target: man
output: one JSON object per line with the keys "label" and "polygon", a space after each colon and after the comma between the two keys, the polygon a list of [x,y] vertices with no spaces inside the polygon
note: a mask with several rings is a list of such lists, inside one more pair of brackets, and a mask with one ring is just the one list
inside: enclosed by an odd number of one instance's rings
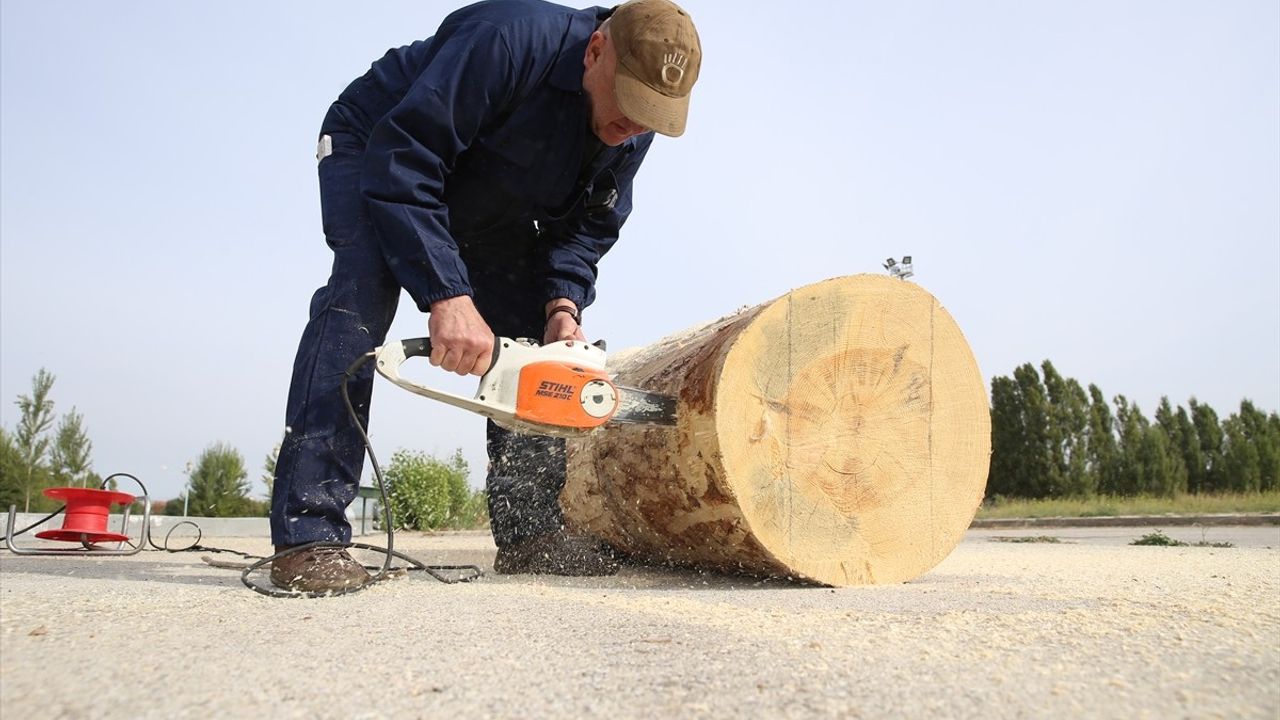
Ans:
{"label": "man", "polygon": [[[272,536],[278,550],[316,541],[349,542],[350,529],[343,512],[356,493],[365,449],[340,397],[339,385],[350,362],[383,343],[403,287],[428,318],[432,364],[461,375],[486,372],[495,336],[585,340],[580,313],[593,301],[598,259],[612,246],[631,209],[632,182],[656,131],[673,137],[684,132],[689,96],[700,69],[701,46],[689,15],[667,0],[632,0],[611,10],[574,10],[535,0],[493,0],[464,8],[447,17],[434,37],[389,52],[342,93],[323,121],[318,154],[324,233],[335,258],[329,282],[315,293],[296,359],[287,405],[288,434],[279,453],[272,505]],[[564,481],[563,441],[508,432],[488,423],[489,507],[500,573],[606,574],[617,568],[604,546],[564,531],[557,500]],[[369,574],[342,549],[320,548],[293,553],[272,563],[273,584],[313,592],[362,584]],[[362,424],[367,425],[373,371],[368,365],[348,388]]]}

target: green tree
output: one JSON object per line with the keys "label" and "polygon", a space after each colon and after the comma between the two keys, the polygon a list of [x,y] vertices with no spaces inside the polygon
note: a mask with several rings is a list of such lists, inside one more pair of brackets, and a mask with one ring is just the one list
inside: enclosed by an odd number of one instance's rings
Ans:
{"label": "green tree", "polygon": [[1261,464],[1257,447],[1250,437],[1247,425],[1240,415],[1232,414],[1222,424],[1225,439],[1220,474],[1226,490],[1237,492],[1257,492],[1261,485]]}
{"label": "green tree", "polygon": [[1138,449],[1136,461],[1140,467],[1138,492],[1172,498],[1179,491],[1177,486],[1178,476],[1175,466],[1178,459],[1171,450],[1171,443],[1163,428],[1158,424],[1151,424],[1146,427]]}
{"label": "green tree", "polygon": [[270,502],[273,492],[276,469],[279,453],[281,449],[281,444],[276,444],[271,451],[265,456],[263,467],[264,473],[261,478],[267,488],[266,499]]}
{"label": "green tree", "polygon": [[1101,390],[1095,384],[1090,384],[1088,390],[1090,399],[1087,438],[1087,464],[1096,490],[1104,494],[1119,495],[1119,450],[1115,432],[1115,423],[1110,404],[1106,400]]}
{"label": "green tree", "polygon": [[385,475],[396,527],[421,530],[475,526],[482,518],[477,517],[477,505],[482,512],[484,502],[476,500],[481,494],[472,492],[467,484],[468,466],[459,449],[448,461],[442,461],[423,452],[402,450],[394,453]]}
{"label": "green tree", "polygon": [[1070,494],[1086,498],[1097,493],[1097,477],[1089,470],[1089,430],[1091,410],[1089,395],[1077,380],[1069,378],[1067,382],[1067,395],[1069,411],[1070,427],[1073,437],[1068,466],[1068,490]]}
{"label": "green tree", "polygon": [[1266,435],[1269,451],[1260,459],[1262,462],[1262,487],[1264,491],[1280,489],[1280,414],[1273,412],[1268,416],[1266,424]]}
{"label": "green tree", "polygon": [[1146,473],[1149,465],[1147,451],[1143,444],[1148,442],[1147,433],[1150,424],[1137,406],[1130,404],[1125,396],[1119,395],[1115,398],[1116,412],[1116,423],[1119,431],[1118,448],[1119,446],[1116,494],[1127,496],[1140,494],[1148,484]]}
{"label": "green tree", "polygon": [[23,501],[24,494],[22,480],[23,476],[21,454],[11,433],[0,426],[0,512],[12,505],[16,505]]}
{"label": "green tree", "polygon": [[83,425],[83,418],[73,406],[71,411],[62,417],[56,430],[50,456],[50,464],[58,483],[73,486],[87,487],[91,463],[92,444]]}
{"label": "green tree", "polygon": [[1198,431],[1187,410],[1179,406],[1175,415],[1175,422],[1178,428],[1177,441],[1187,475],[1187,490],[1192,493],[1202,492],[1206,482],[1206,469]]}
{"label": "green tree", "polygon": [[1166,396],[1162,396],[1155,415],[1156,423],[1165,436],[1163,444],[1167,456],[1167,463],[1160,463],[1165,474],[1158,478],[1151,478],[1147,481],[1160,489],[1152,491],[1165,496],[1172,496],[1187,491],[1189,473],[1182,449],[1182,429],[1177,420],[1177,415]]}
{"label": "green tree", "polygon": [[1239,415],[1247,441],[1253,445],[1258,456],[1258,489],[1264,491],[1277,487],[1277,481],[1280,474],[1280,438],[1276,437],[1267,414],[1260,410],[1250,400],[1246,399],[1241,402]]}
{"label": "green tree", "polygon": [[1096,482],[1087,471],[1087,435],[1089,420],[1089,405],[1087,396],[1077,380],[1062,377],[1047,358],[1041,365],[1049,407],[1049,430],[1050,452],[1055,469],[1052,495],[1059,496],[1086,497],[1094,492]]}
{"label": "green tree", "polygon": [[259,509],[249,496],[249,484],[243,458],[239,452],[227,444],[219,442],[211,445],[202,452],[189,476],[188,486],[190,515],[206,517],[239,517],[259,514]]}
{"label": "green tree", "polygon": [[1017,383],[1005,376],[995,376],[992,381],[992,451],[986,497],[1017,497],[1020,493],[1020,478],[1022,474],[1020,462],[1023,449],[1025,432],[1022,421],[1021,404]]}
{"label": "green tree", "polygon": [[46,463],[50,442],[48,431],[53,422],[53,402],[49,397],[55,377],[42,367],[33,378],[31,395],[19,395],[16,402],[20,410],[20,418],[14,441],[19,452],[21,485],[24,499],[24,512],[30,512],[33,494],[38,494],[40,489],[46,485],[49,472]]}
{"label": "green tree", "polygon": [[1209,493],[1226,491],[1228,485],[1223,476],[1224,432],[1218,416],[1212,407],[1198,403],[1193,396],[1189,402],[1191,416],[1200,444],[1202,465],[1200,469],[1200,491]]}
{"label": "green tree", "polygon": [[1015,369],[1014,379],[1019,388],[1024,436],[1020,466],[1022,472],[1019,495],[1023,497],[1040,498],[1051,496],[1062,484],[1051,454],[1050,421],[1050,408],[1045,390],[1035,366],[1028,363]]}

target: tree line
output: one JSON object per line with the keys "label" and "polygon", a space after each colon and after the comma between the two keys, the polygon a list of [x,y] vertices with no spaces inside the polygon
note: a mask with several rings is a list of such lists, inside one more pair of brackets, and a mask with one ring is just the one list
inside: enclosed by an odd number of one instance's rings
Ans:
{"label": "tree line", "polygon": [[1174,406],[1163,396],[1152,420],[1146,417],[1137,404],[1118,394],[1110,404],[1096,384],[1085,389],[1076,379],[1062,377],[1047,359],[1039,369],[1029,362],[1015,369],[1012,376],[995,376],[991,385],[992,455],[986,497],[1040,498],[1143,495],[1176,496],[1183,493],[1259,492],[1280,489],[1280,414],[1263,412],[1246,398],[1237,410],[1222,420],[1213,408],[1191,397],[1186,406]]}

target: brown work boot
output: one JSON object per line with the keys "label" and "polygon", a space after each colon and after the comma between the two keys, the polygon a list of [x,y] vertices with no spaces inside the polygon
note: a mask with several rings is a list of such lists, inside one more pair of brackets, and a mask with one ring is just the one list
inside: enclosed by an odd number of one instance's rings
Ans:
{"label": "brown work boot", "polygon": [[[343,548],[321,546],[299,551],[273,561],[270,575],[271,583],[282,589],[305,592],[330,592],[344,590],[361,585],[370,580],[370,573]],[[276,546],[276,551],[281,552],[292,546]]]}
{"label": "brown work boot", "polygon": [[494,571],[499,574],[549,574],[571,576],[592,576],[611,575],[617,572],[619,563],[614,551],[606,543],[589,536],[559,531],[546,534],[509,546],[499,547],[494,563]]}

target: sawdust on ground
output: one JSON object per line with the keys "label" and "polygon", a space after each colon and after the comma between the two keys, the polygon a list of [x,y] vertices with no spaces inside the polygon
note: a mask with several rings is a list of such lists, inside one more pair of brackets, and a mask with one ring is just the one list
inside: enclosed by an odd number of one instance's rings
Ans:
{"label": "sawdust on ground", "polygon": [[[587,717],[1278,717],[1280,695],[1280,527],[1274,544],[1253,548],[1160,547],[997,543],[973,534],[938,568],[911,584],[836,590],[670,570],[630,568],[611,578],[487,577],[468,585],[443,585],[417,574],[351,596],[313,600],[274,600],[243,588],[237,572],[205,566],[196,555],[149,552],[128,558],[0,557],[0,716],[7,717]],[[415,535],[397,535],[397,548],[430,563],[491,562],[493,541],[485,534]],[[267,553],[266,541],[205,539],[203,543]]]}

